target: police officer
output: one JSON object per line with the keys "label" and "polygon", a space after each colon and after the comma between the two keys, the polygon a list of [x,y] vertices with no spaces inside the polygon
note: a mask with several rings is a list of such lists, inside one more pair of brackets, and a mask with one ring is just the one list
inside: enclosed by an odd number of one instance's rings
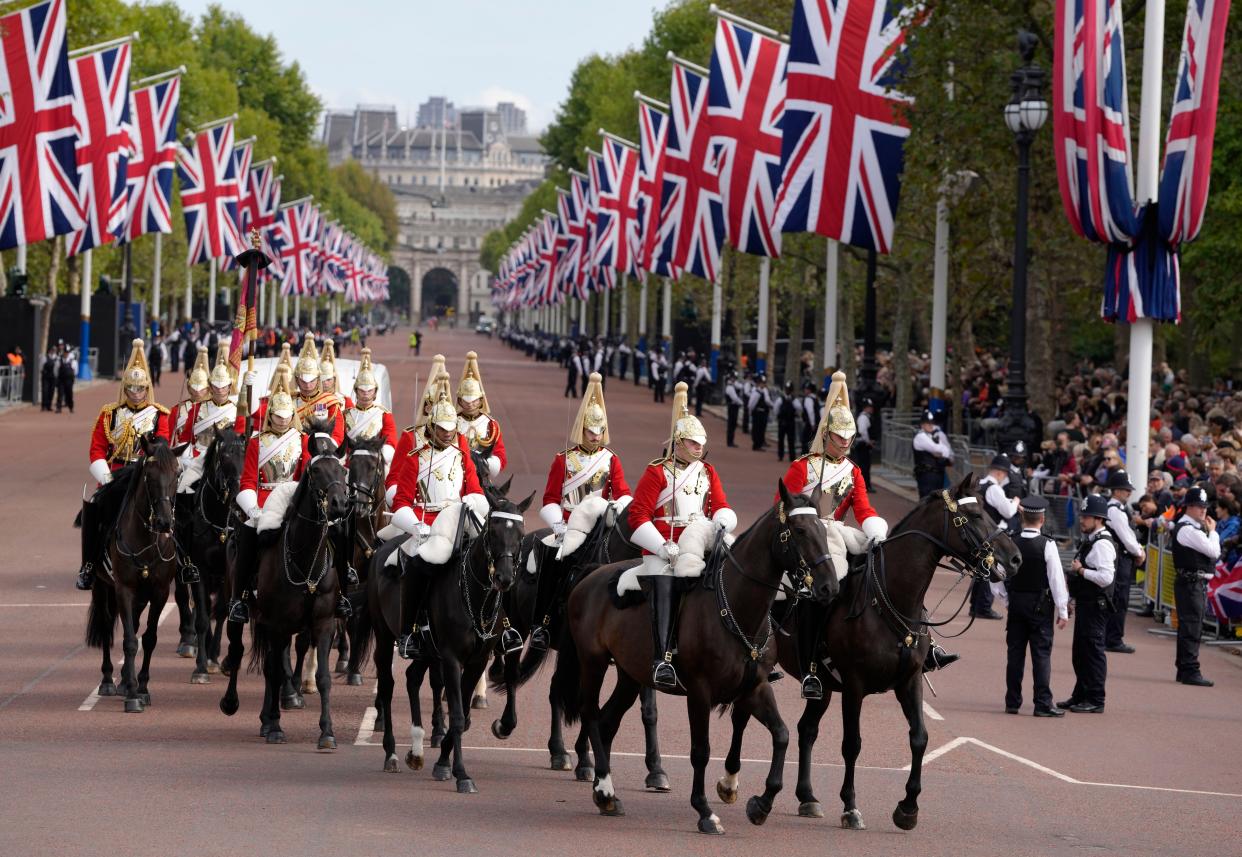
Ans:
{"label": "police officer", "polygon": [[1104,647],[1104,633],[1107,617],[1112,608],[1112,593],[1117,550],[1105,522],[1108,516],[1108,502],[1102,495],[1092,494],[1084,499],[1080,511],[1080,525],[1083,537],[1071,567],[1069,590],[1075,605],[1075,616],[1072,657],[1076,683],[1070,698],[1058,703],[1058,707],[1077,713],[1100,713],[1104,711],[1107,664]]}
{"label": "police officer", "polygon": [[817,432],[821,415],[820,410],[820,403],[815,386],[809,380],[804,383],[800,410],[802,418],[801,451],[802,456],[809,454],[811,443]]}
{"label": "police officer", "polygon": [[953,453],[947,438],[937,425],[934,414],[929,410],[925,410],[922,415],[920,429],[913,439],[913,451],[914,473],[920,499],[944,488],[946,468],[952,463]]}
{"label": "police officer", "polygon": [[1134,578],[1134,569],[1142,565],[1146,555],[1131,525],[1126,505],[1134,489],[1125,471],[1119,469],[1110,476],[1106,485],[1110,492],[1106,525],[1119,549],[1114,580],[1113,611],[1109,616],[1106,624],[1105,643],[1107,652],[1122,653],[1132,653],[1136,650],[1124,641],[1125,620],[1129,604],[1130,591]]}
{"label": "police officer", "polygon": [[1026,442],[1022,440],[1017,440],[1005,451],[1010,460],[1009,481],[1006,487],[1006,495],[1013,498],[1021,498],[1027,495],[1028,489],[1025,466],[1026,462],[1027,448]]}
{"label": "police officer", "polygon": [[857,431],[851,453],[863,476],[867,489],[873,488],[870,476],[872,451],[875,445],[875,438],[873,434],[873,420],[875,409],[874,400],[865,396],[862,400],[862,410],[857,419]]}
{"label": "police officer", "polygon": [[1027,496],[1020,501],[1021,532],[1016,541],[1022,560],[1018,573],[1003,583],[991,583],[993,594],[1007,602],[1006,640],[1008,649],[1005,704],[1007,714],[1017,714],[1022,704],[1022,687],[1027,648],[1030,648],[1034,696],[1034,716],[1039,717],[1061,717],[1065,712],[1054,705],[1050,685],[1051,655],[1053,639],[1054,613],[1056,628],[1063,629],[1067,626],[1069,595],[1060,558],[1054,541],[1041,533],[1049,503],[1040,496]]}
{"label": "police officer", "polygon": [[735,373],[730,373],[725,388],[725,395],[727,407],[727,447],[735,447],[738,445],[734,442],[740,413],[745,404],[741,394],[742,387]]}
{"label": "police officer", "polygon": [[798,419],[798,410],[793,382],[787,379],[783,393],[779,397],[776,403],[778,436],[778,460],[783,460],[787,448],[790,462],[799,457],[795,447],[795,442]]}
{"label": "police officer", "polygon": [[750,415],[750,420],[752,443],[752,450],[759,451],[767,448],[766,437],[766,432],[768,417],[773,405],[771,394],[767,386],[766,377],[763,373],[759,373],[755,379],[756,384],[748,399],[748,411]]}
{"label": "police officer", "polygon": [[[1004,488],[1008,484],[1010,461],[1004,453],[995,456],[989,465],[987,474],[978,482],[977,490],[982,492],[984,507],[998,528],[1004,529],[1012,536],[1016,536],[1019,529],[1016,525],[1018,509],[1018,499],[1007,496]],[[987,581],[977,580],[972,583],[970,615],[975,618],[999,620],[1002,616],[992,609],[993,599],[991,588]]]}
{"label": "police officer", "polygon": [[1172,552],[1176,575],[1174,590],[1178,622],[1176,657],[1176,681],[1188,685],[1209,687],[1215,684],[1201,675],[1198,655],[1206,603],[1206,580],[1212,576],[1221,551],[1219,535],[1216,531],[1216,522],[1207,513],[1209,500],[1204,488],[1196,486],[1187,490],[1185,511],[1173,528]]}

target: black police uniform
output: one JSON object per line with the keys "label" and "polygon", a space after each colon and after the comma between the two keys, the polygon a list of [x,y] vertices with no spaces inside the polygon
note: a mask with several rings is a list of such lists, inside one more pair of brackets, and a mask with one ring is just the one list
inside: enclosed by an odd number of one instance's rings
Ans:
{"label": "black police uniform", "polygon": [[[1126,652],[1132,651],[1124,643],[1125,620],[1129,604],[1130,592],[1134,578],[1135,559],[1125,547],[1125,542],[1117,528],[1129,525],[1124,505],[1120,500],[1110,498],[1108,502],[1109,509],[1120,509],[1126,523],[1116,523],[1112,520],[1106,518],[1105,523],[1117,547],[1117,555],[1114,578],[1113,601],[1113,610],[1106,622],[1106,631],[1105,638],[1106,648]],[[1131,527],[1130,535],[1134,534]]]}
{"label": "black police uniform", "polygon": [[[999,484],[990,474],[980,479],[977,485],[977,492],[983,499],[983,506],[998,527],[1005,527],[1010,536],[1017,536],[1018,529],[1015,523],[1018,514],[1006,516],[1003,510],[996,508],[987,498],[988,486]],[[970,611],[972,615],[995,619],[1000,617],[993,612],[993,597],[989,582],[985,580],[976,580],[972,582],[970,597]],[[992,463],[991,467],[1008,470],[1008,460],[999,455]]]}
{"label": "black police uniform", "polygon": [[[1178,537],[1184,528],[1203,529],[1203,525],[1184,514],[1173,529],[1172,553],[1176,574],[1174,590],[1178,621],[1176,655],[1177,680],[1181,682],[1206,683],[1200,672],[1199,649],[1206,608],[1206,581],[1214,572],[1215,558],[1182,544]],[[1203,489],[1193,489],[1202,493]]]}
{"label": "black police uniform", "polygon": [[[919,497],[925,497],[945,487],[945,476],[949,463],[949,459],[918,448],[916,435],[913,442],[913,469]],[[940,430],[938,429],[929,435],[933,443],[939,443]],[[924,412],[923,422],[934,422],[934,416],[929,412]]]}
{"label": "black police uniform", "polygon": [[[1076,606],[1073,637],[1072,660],[1076,678],[1075,686],[1069,700],[1059,705],[1064,708],[1071,708],[1077,705],[1104,706],[1107,665],[1104,643],[1105,622],[1112,609],[1112,583],[1101,586],[1079,575],[1069,577],[1069,590]],[[1082,541],[1075,558],[1086,568],[1092,568],[1087,562],[1087,557],[1099,543],[1107,543],[1115,557],[1116,548],[1106,527],[1102,527]]]}
{"label": "black police uniform", "polygon": [[[1050,684],[1051,660],[1055,617],[1058,609],[1051,588],[1048,550],[1051,540],[1035,529],[1024,529],[1015,542],[1022,558],[1018,573],[1007,581],[1008,603],[1006,632],[1007,656],[1005,705],[1007,710],[1014,711],[1022,706],[1022,688],[1027,648],[1031,657],[1035,713],[1040,714],[1055,712]],[[1031,504],[1029,511],[1043,511],[1048,505],[1042,498],[1036,498],[1040,504]],[[1063,575],[1058,559],[1054,571]]]}

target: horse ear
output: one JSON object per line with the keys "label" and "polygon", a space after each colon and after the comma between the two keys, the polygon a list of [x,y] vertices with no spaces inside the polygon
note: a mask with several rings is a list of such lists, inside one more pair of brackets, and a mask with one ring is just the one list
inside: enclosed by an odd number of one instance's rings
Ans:
{"label": "horse ear", "polygon": [[976,475],[972,472],[967,474],[954,490],[954,495],[956,499],[964,496],[973,495],[975,488]]}
{"label": "horse ear", "polygon": [[502,485],[498,487],[493,486],[499,497],[507,497],[513,478],[512,474],[507,481]]}
{"label": "horse ear", "polygon": [[349,446],[347,442],[343,442],[336,448],[335,453],[336,457],[343,462],[349,453]]}
{"label": "horse ear", "polygon": [[187,442],[172,448],[172,451],[175,456],[180,457],[184,452],[191,444]]}
{"label": "horse ear", "polygon": [[[821,503],[822,497],[822,482],[817,482],[810,496],[810,499],[812,504],[816,510],[818,517],[822,517]],[[784,484],[782,480],[782,485]]]}
{"label": "horse ear", "polygon": [[524,513],[526,512],[534,498],[535,494],[533,490],[531,494],[517,505],[519,512]]}
{"label": "horse ear", "polygon": [[778,479],[778,490],[782,503],[784,503],[787,508],[792,505],[792,498],[787,487],[782,479]]}

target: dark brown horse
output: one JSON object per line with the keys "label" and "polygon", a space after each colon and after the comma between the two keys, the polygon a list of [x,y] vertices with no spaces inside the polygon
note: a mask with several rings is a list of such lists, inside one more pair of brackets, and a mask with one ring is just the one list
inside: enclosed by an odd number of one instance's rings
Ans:
{"label": "dark brown horse", "polygon": [[351,686],[361,686],[363,682],[361,673],[362,663],[365,659],[362,642],[370,633],[366,599],[366,584],[370,560],[380,546],[378,530],[382,528],[385,503],[385,468],[381,450],[385,441],[381,435],[369,440],[345,440],[349,455],[347,468],[351,510],[348,528],[350,564],[358,576],[358,583],[348,591],[352,608],[351,618],[342,621],[340,630],[348,637],[348,656],[346,665],[338,663],[336,673],[346,673],[346,683]]}
{"label": "dark brown horse", "polygon": [[[769,611],[784,574],[807,583],[816,597],[825,603],[837,593],[837,583],[818,510],[819,490],[810,498],[792,494],[779,482],[779,502],[738,538],[730,550],[722,547],[718,571],[712,558],[697,585],[682,597],[677,636],[677,666],[683,685],[677,692],[686,696],[691,735],[691,762],[694,770],[691,803],[699,815],[698,829],[706,834],[724,832],[704,793],[704,774],[711,753],[708,732],[711,707],[732,705],[746,717],[755,716],[771,731],[773,754],[764,794],[750,798],[746,811],[752,823],[763,824],[781,787],[788,734],[767,679],[777,657]],[[562,638],[553,688],[570,718],[578,711],[587,727],[595,759],[594,800],[602,815],[623,815],[611,777],[610,746],[623,716],[637,698],[640,686],[650,686],[653,653],[647,604],[623,610],[614,605],[616,574],[622,564],[602,566],[579,583],[570,596],[568,631]],[[611,660],[617,665],[616,688],[601,713],[598,697]]]}
{"label": "dark brown horse", "polygon": [[[140,440],[143,456],[123,478],[130,480],[122,500],[115,530],[106,543],[105,553],[107,560],[93,584],[86,638],[87,645],[103,650],[99,696],[124,695],[126,713],[140,713],[152,702],[148,687],[150,658],[156,646],[159,616],[165,605],[177,570],[174,537],[174,500],[178,468],[176,456],[163,439],[150,440],[144,435]],[[114,683],[110,650],[118,617],[122,624],[124,661],[119,690]],[[142,635],[143,658],[141,669],[134,675],[139,643],[138,628],[145,609],[147,613],[147,629]]]}
{"label": "dark brown horse", "polygon": [[[995,528],[974,495],[974,476],[968,476],[952,492],[943,491],[925,497],[844,581],[840,596],[825,613],[798,608],[797,619],[825,622],[824,642],[818,653],[817,671],[826,686],[823,700],[808,700],[798,725],[799,771],[797,790],[800,816],[820,817],[824,814],[811,786],[812,754],[820,723],[835,689],[842,694],[844,779],[840,795],[844,805],[840,823],[847,829],[864,829],[864,822],[855,802],[855,764],[861,749],[860,713],[864,696],[894,691],[908,723],[911,763],[905,797],[893,811],[893,823],[905,831],[917,825],[922,759],[928,738],[923,715],[923,666],[930,644],[930,623],[923,610],[924,599],[938,564],[945,556],[962,565],[964,573],[977,580],[1001,580],[1017,570],[1021,557],[1009,537]],[[744,722],[735,717],[733,738],[725,766],[728,776],[717,785],[722,796],[736,787]],[[780,664],[801,679],[796,648],[797,630],[786,623],[791,635],[779,637]]]}

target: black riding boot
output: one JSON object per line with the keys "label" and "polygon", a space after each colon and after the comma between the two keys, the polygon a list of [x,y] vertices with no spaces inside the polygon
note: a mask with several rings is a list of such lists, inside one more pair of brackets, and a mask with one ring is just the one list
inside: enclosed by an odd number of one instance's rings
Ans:
{"label": "black riding boot", "polygon": [[822,634],[821,611],[812,603],[799,603],[796,608],[798,612],[797,637],[797,647],[799,670],[803,677],[801,685],[801,697],[808,700],[821,700],[823,696],[823,686],[818,674],[819,664],[818,651]]}
{"label": "black riding boot", "polygon": [[937,643],[933,641],[930,647],[928,655],[923,666],[923,672],[929,672],[945,668],[949,665],[958,660],[961,656],[956,653],[951,653],[946,650]]}
{"label": "black riding boot", "polygon": [[95,564],[98,560],[98,534],[99,526],[97,505],[89,500],[84,500],[80,518],[81,532],[81,550],[82,562],[78,575],[76,586],[77,590],[88,591],[92,589],[95,576]]}
{"label": "black riding boot", "polygon": [[234,530],[234,537],[237,541],[236,548],[236,563],[233,580],[234,586],[233,597],[229,604],[228,621],[243,624],[249,623],[250,617],[248,602],[253,597],[258,561],[258,534],[253,527],[243,525]]}
{"label": "black riding boot", "polygon": [[201,574],[193,562],[192,556],[194,527],[193,494],[177,494],[175,506],[175,543],[178,565],[178,579],[180,583],[188,585],[199,583],[201,579]]}
{"label": "black riding boot", "polygon": [[651,614],[654,646],[653,683],[657,688],[677,688],[679,681],[672,663],[671,638],[678,598],[673,590],[675,578],[670,575],[652,575],[646,577]]}
{"label": "black riding boot", "polygon": [[422,635],[417,625],[417,620],[431,583],[431,575],[424,569],[417,568],[417,560],[403,577],[401,583],[402,604],[401,609],[401,625],[402,633],[397,642],[397,653],[401,658],[410,660],[423,658]]}

